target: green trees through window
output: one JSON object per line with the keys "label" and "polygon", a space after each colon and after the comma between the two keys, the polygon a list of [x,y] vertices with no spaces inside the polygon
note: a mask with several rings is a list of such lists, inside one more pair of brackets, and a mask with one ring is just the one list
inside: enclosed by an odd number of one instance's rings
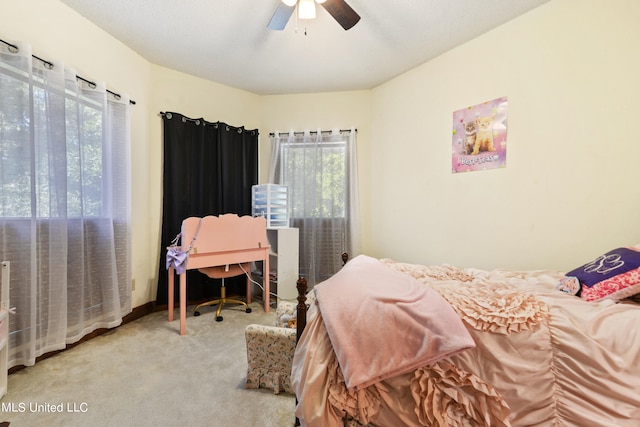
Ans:
{"label": "green trees through window", "polygon": [[30,87],[26,77],[10,70],[1,70],[8,72],[0,74],[0,91],[3,97],[14,101],[5,103],[0,111],[0,210],[0,217],[11,218],[37,217],[44,218],[92,216],[97,218],[103,214],[103,112],[101,106],[90,98],[80,97],[64,91],[46,90],[36,82]]}

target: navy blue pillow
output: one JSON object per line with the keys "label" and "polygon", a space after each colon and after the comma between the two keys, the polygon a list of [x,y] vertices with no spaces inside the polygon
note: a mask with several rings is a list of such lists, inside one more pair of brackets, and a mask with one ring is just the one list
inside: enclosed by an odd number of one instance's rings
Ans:
{"label": "navy blue pillow", "polygon": [[578,278],[581,284],[590,287],[598,283],[629,271],[640,267],[640,252],[632,249],[622,247],[612,250],[590,262],[567,273],[566,276],[572,276]]}

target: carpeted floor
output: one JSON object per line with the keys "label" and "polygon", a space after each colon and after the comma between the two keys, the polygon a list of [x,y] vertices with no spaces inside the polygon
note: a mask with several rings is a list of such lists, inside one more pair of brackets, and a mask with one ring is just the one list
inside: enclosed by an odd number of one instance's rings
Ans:
{"label": "carpeted floor", "polygon": [[0,403],[0,422],[9,421],[11,427],[37,427],[42,426],[87,427],[139,426],[242,427],[246,426],[283,427],[294,426],[294,396],[286,394],[275,395],[269,390],[250,390],[245,388],[247,362],[244,328],[251,323],[272,325],[275,321],[274,309],[267,315],[259,303],[251,303],[252,313],[246,314],[243,308],[231,306],[223,310],[224,321],[216,323],[213,308],[203,308],[201,316],[195,317],[188,311],[186,336],[180,336],[178,319],[168,324],[166,311],[153,313],[9,376],[8,392]]}

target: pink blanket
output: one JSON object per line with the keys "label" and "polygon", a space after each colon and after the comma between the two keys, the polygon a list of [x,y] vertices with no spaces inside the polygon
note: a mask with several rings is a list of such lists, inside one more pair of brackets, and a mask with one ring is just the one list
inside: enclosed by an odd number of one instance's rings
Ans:
{"label": "pink blanket", "polygon": [[393,270],[376,259],[361,255],[347,263],[336,275],[314,288],[318,305],[347,387],[361,389],[376,382],[417,369],[475,346],[473,339],[454,310],[438,293],[405,273]]}

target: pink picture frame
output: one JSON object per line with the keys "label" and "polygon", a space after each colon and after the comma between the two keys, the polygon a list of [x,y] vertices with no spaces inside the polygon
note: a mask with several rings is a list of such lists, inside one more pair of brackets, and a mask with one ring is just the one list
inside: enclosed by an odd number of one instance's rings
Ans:
{"label": "pink picture frame", "polygon": [[452,147],[452,173],[456,173],[501,168],[506,167],[507,129],[507,112],[508,102],[507,97],[502,97],[453,112]]}

